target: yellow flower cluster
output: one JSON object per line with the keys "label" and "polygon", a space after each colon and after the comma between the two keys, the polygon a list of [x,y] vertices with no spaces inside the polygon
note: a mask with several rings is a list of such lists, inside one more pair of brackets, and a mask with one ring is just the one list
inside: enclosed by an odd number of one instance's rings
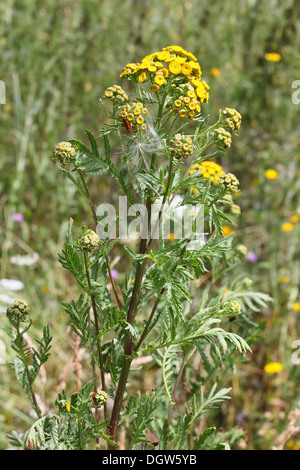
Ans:
{"label": "yellow flower cluster", "polygon": [[[179,85],[176,90],[180,93],[182,89],[182,94],[179,94],[176,98],[173,103],[173,108],[169,111],[177,114],[183,118],[187,116],[192,120],[201,110],[200,103],[207,101],[206,90],[206,84],[202,87],[197,87],[200,97],[190,84],[185,85]],[[200,94],[200,88],[202,89]]]}
{"label": "yellow flower cluster", "polygon": [[215,184],[217,184],[219,179],[221,175],[224,175],[223,167],[214,162],[210,161],[202,161],[204,162],[194,164],[189,172],[189,174],[193,174],[196,170],[201,170],[201,174],[204,178],[209,179]]}
{"label": "yellow flower cluster", "polygon": [[122,111],[119,116],[119,120],[123,123],[127,123],[126,126],[127,130],[131,131],[135,133],[139,130],[144,130],[147,128],[144,117],[148,113],[148,109],[144,107],[142,103],[138,102],[133,103],[125,105]]}
{"label": "yellow flower cluster", "polygon": [[[184,104],[189,105],[191,100],[195,103],[190,106],[186,106],[179,115],[183,118],[189,114],[189,118],[193,118],[193,113],[200,112],[200,103],[208,101],[209,95],[209,86],[201,78],[202,72],[199,64],[196,58],[192,53],[188,52],[179,46],[168,46],[143,58],[141,63],[130,63],[125,66],[120,76],[122,78],[134,79],[139,82],[143,83],[147,81],[151,82],[151,91],[158,92],[161,86],[171,82],[172,87],[171,92],[178,95],[177,89],[183,84],[188,86],[188,93],[182,98],[189,98],[189,101]],[[179,102],[171,108],[175,109],[180,108]],[[183,92],[179,92],[180,96]]]}
{"label": "yellow flower cluster", "polygon": [[128,101],[128,96],[122,88],[118,85],[114,85],[109,87],[108,87],[104,93],[103,97],[119,104],[123,103],[127,101]]}
{"label": "yellow flower cluster", "polygon": [[171,154],[177,158],[188,158],[192,155],[194,148],[192,144],[192,139],[189,137],[178,133],[174,137],[169,143],[171,148]]}
{"label": "yellow flower cluster", "polygon": [[225,108],[223,111],[223,115],[226,116],[225,119],[226,126],[232,131],[240,129],[241,125],[242,116],[241,115],[238,111],[232,108]]}
{"label": "yellow flower cluster", "polygon": [[215,132],[216,137],[218,142],[221,143],[224,148],[230,148],[232,141],[230,132],[227,131],[222,127],[218,128],[216,128],[214,132]]}

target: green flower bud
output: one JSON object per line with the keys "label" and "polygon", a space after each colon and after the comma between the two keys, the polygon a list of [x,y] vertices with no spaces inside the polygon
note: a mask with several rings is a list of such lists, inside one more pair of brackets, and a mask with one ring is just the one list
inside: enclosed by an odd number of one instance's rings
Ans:
{"label": "green flower bud", "polygon": [[128,101],[128,96],[122,88],[118,85],[114,85],[109,87],[105,90],[103,97],[109,99],[118,104],[121,104],[127,101]]}
{"label": "green flower bud", "polygon": [[252,279],[248,278],[245,278],[243,281],[244,286],[248,288],[249,287],[253,284],[253,283]]}
{"label": "green flower bud", "polygon": [[169,144],[171,148],[171,153],[174,157],[179,158],[183,157],[184,159],[188,158],[192,155],[194,151],[194,147],[193,147],[191,138],[187,136],[179,134],[176,134],[173,139],[169,142]]}
{"label": "green flower bud", "polygon": [[215,132],[216,141],[222,145],[225,149],[230,148],[231,146],[232,141],[230,132],[226,131],[224,128],[220,127],[221,128],[216,128],[214,132]]}
{"label": "green flower bud", "polygon": [[230,318],[231,321],[237,317],[241,312],[241,307],[239,303],[237,301],[233,300],[229,300],[223,304],[223,313]]}
{"label": "green flower bud", "polygon": [[245,256],[246,256],[246,255],[248,251],[246,246],[242,244],[238,244],[236,248],[237,251],[241,254]]}
{"label": "green flower bud", "polygon": [[223,110],[223,114],[225,118],[225,126],[229,129],[227,130],[232,131],[240,129],[241,125],[242,117],[240,113],[236,110],[232,108],[226,108]]}
{"label": "green flower bud", "polygon": [[218,182],[228,193],[236,193],[239,189],[239,182],[237,178],[232,173],[228,173],[220,176]]}
{"label": "green flower bud", "polygon": [[94,404],[97,408],[102,406],[107,402],[108,398],[108,394],[104,391],[101,390],[93,393],[92,394],[92,399]]}
{"label": "green flower bud", "polygon": [[90,229],[86,229],[84,234],[80,237],[77,243],[78,247],[85,251],[87,251],[91,252],[96,251],[99,247],[101,240],[97,233]]}
{"label": "green flower bud", "polygon": [[76,156],[76,151],[75,149],[70,142],[60,142],[56,147],[54,151],[54,159],[60,161],[60,163],[64,165],[65,164],[70,162],[71,158],[75,158]]}
{"label": "green flower bud", "polygon": [[7,309],[7,316],[12,323],[15,324],[20,322],[24,322],[28,320],[28,316],[30,312],[30,309],[26,301],[20,300],[15,300],[13,304]]}
{"label": "green flower bud", "polygon": [[240,206],[239,206],[236,204],[232,204],[231,207],[231,213],[235,215],[239,215],[241,214],[241,210]]}

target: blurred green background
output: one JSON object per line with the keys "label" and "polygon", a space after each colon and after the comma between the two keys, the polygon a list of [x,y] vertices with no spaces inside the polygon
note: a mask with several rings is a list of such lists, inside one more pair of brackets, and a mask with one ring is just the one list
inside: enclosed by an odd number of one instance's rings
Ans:
{"label": "blurred green background", "polygon": [[[286,424],[288,412],[299,402],[299,366],[292,363],[293,343],[299,336],[300,285],[299,214],[300,169],[299,130],[300,105],[292,103],[292,83],[300,78],[299,65],[300,2],[296,1],[225,0],[221,1],[135,0],[62,0],[22,1],[7,0],[0,5],[0,79],[6,84],[6,104],[0,105],[0,182],[1,236],[0,339],[6,344],[8,360],[11,354],[4,334],[6,302],[15,295],[14,287],[2,281],[15,279],[24,283],[22,294],[30,303],[37,316],[34,331],[38,337],[41,325],[50,322],[54,337],[53,357],[47,370],[47,376],[39,391],[42,397],[51,399],[63,368],[72,355],[71,343],[66,340],[66,320],[59,305],[61,299],[71,298],[74,287],[57,262],[57,253],[61,250],[69,217],[73,217],[77,228],[87,216],[85,204],[67,180],[57,171],[51,158],[54,146],[60,141],[75,138],[85,141],[85,128],[97,135],[106,118],[98,100],[107,86],[118,83],[130,93],[130,84],[118,78],[125,63],[141,60],[144,56],[169,45],[176,44],[193,53],[200,63],[204,79],[210,86],[210,99],[203,112],[216,117],[220,108],[233,107],[243,115],[242,127],[222,165],[237,175],[242,185],[238,203],[242,210],[238,226],[233,227],[240,240],[258,260],[245,259],[240,272],[253,280],[255,288],[271,295],[275,301],[264,315],[266,322],[265,337],[257,343],[250,362],[239,367],[232,381],[233,397],[220,425],[225,429],[238,425],[247,431],[246,448],[269,449]],[[23,430],[33,421],[9,366],[0,364],[0,448],[8,448],[6,434],[13,429]],[[96,201],[115,198],[114,188],[103,179],[91,188]],[[284,364],[281,374],[265,375],[264,364],[275,361]],[[277,171],[275,179],[268,178],[264,172],[269,169]],[[270,60],[269,53],[277,53],[277,61]],[[286,223],[292,224],[288,232],[282,225]],[[300,445],[296,438],[288,447]]]}

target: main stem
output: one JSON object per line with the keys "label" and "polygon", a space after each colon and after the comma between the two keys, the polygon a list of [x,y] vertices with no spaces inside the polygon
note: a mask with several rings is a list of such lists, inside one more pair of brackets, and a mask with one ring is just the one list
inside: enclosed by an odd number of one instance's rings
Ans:
{"label": "main stem", "polygon": [[[84,252],[84,257],[86,272],[90,294],[94,319],[95,326],[95,330],[97,341],[97,345],[99,364],[101,379],[102,390],[106,393],[106,388],[104,371],[102,353],[102,349],[101,340],[99,337],[99,326],[97,314],[97,308],[96,304],[95,297],[91,290],[91,282],[88,264],[88,259],[87,254],[88,253]],[[107,406],[108,405],[104,404],[104,418],[107,419]]]}
{"label": "main stem", "polygon": [[[124,394],[132,360],[132,338],[127,332],[126,334],[124,344],[124,354],[120,376],[113,407],[110,424],[110,432],[112,440],[116,442],[117,440],[117,433],[119,417],[121,409]],[[138,262],[137,266],[133,291],[127,315],[127,322],[133,325],[138,304],[140,288],[142,283],[144,263]],[[141,254],[145,254],[147,243],[147,239],[141,239],[140,243],[139,252]],[[150,197],[146,200],[148,209],[150,205]],[[114,445],[109,448],[113,449]]]}

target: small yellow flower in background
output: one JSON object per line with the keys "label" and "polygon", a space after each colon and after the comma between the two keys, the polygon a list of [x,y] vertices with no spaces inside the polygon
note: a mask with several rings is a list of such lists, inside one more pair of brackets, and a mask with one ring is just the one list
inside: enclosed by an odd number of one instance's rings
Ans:
{"label": "small yellow flower in background", "polygon": [[298,215],[292,215],[289,219],[291,223],[295,223],[299,221],[300,220],[300,216]]}
{"label": "small yellow flower in background", "polygon": [[222,299],[226,294],[230,292],[230,291],[228,288],[226,289],[222,292],[222,297],[221,295]]}
{"label": "small yellow flower in background", "polygon": [[7,114],[8,113],[12,110],[12,106],[8,103],[7,103],[3,105],[4,112]]}
{"label": "small yellow flower in background", "polygon": [[259,185],[259,179],[255,178],[257,179],[252,180],[251,185],[253,187],[255,187]]}
{"label": "small yellow flower in background", "polygon": [[210,75],[214,77],[218,77],[220,74],[220,69],[215,67],[210,70]]}
{"label": "small yellow flower in background", "polygon": [[69,402],[67,402],[66,405],[67,410],[70,411],[71,405],[71,403]]}
{"label": "small yellow flower in background", "polygon": [[279,276],[278,278],[278,282],[281,283],[287,283],[291,281],[289,280],[291,280],[289,276]]}
{"label": "small yellow flower in background", "polygon": [[289,440],[288,442],[287,440],[286,446],[288,449],[293,450],[300,450],[300,446],[296,444],[291,440]]}
{"label": "small yellow flower in background", "polygon": [[231,227],[227,226],[223,225],[225,226],[222,226],[222,232],[224,236],[227,236],[233,232],[233,229]]}
{"label": "small yellow flower in background", "polygon": [[274,180],[278,178],[278,172],[276,170],[272,169],[267,169],[265,172],[265,177],[269,179]]}
{"label": "small yellow flower in background", "polygon": [[294,230],[294,224],[290,223],[283,223],[281,227],[282,231],[287,232]]}
{"label": "small yellow flower in background", "polygon": [[257,127],[259,123],[258,122],[257,120],[252,120],[250,124],[252,127]]}
{"label": "small yellow flower in background", "polygon": [[135,278],[131,280],[130,285],[131,285],[135,282]]}
{"label": "small yellow flower in background", "polygon": [[297,312],[299,312],[300,310],[300,302],[295,302],[293,305],[293,310]]}
{"label": "small yellow flower in background", "polygon": [[84,91],[85,93],[89,93],[93,88],[93,83],[89,81],[87,81],[86,83],[85,81],[84,87]]}
{"label": "small yellow flower in background", "polygon": [[264,371],[267,373],[271,374],[275,374],[281,372],[283,368],[283,366],[281,363],[277,362],[271,362],[273,363],[269,363],[264,366]]}
{"label": "small yellow flower in background", "polygon": [[267,61],[274,62],[279,62],[281,59],[281,55],[278,53],[273,52],[265,54],[265,58]]}
{"label": "small yellow flower in background", "polygon": [[175,234],[174,233],[170,233],[169,238],[169,240],[173,241],[175,238]]}
{"label": "small yellow flower in background", "polygon": [[46,285],[43,287],[43,291],[46,293],[48,293],[50,289],[48,285]]}

